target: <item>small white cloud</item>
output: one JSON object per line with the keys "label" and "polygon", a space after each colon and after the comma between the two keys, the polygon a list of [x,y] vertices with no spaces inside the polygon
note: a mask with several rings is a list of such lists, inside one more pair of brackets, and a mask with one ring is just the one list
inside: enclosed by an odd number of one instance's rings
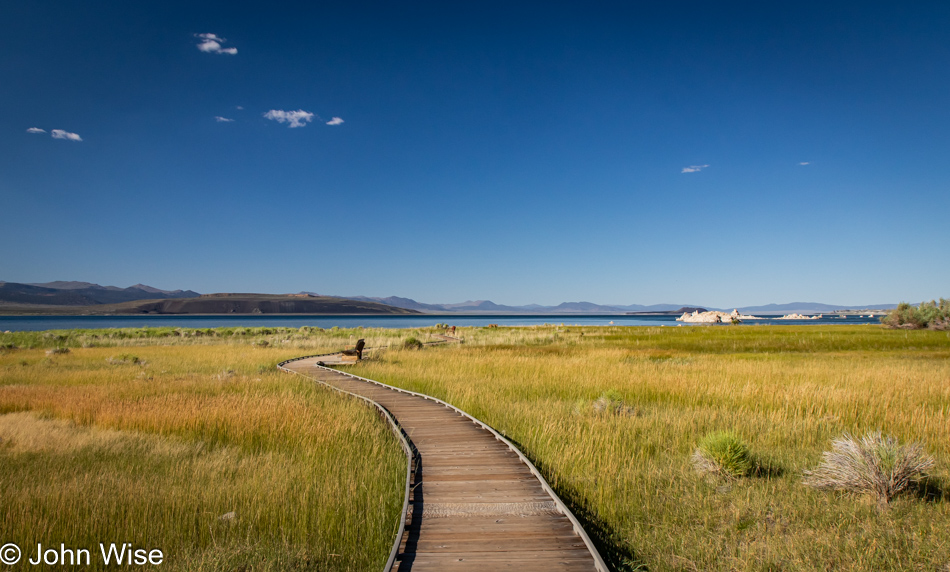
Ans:
{"label": "small white cloud", "polygon": [[705,165],[693,165],[686,167],[682,169],[681,173],[687,173],[698,172],[710,166],[707,164]]}
{"label": "small white cloud", "polygon": [[199,50],[208,53],[216,53],[221,51],[222,47],[220,43],[214,40],[207,39],[198,44],[197,46]]}
{"label": "small white cloud", "polygon": [[238,105],[240,106],[235,106],[235,109],[239,110],[243,110],[244,108],[245,107]]}
{"label": "small white cloud", "polygon": [[28,133],[36,134],[39,133],[47,133],[44,129],[33,127],[26,129],[27,134]]}
{"label": "small white cloud", "polygon": [[52,129],[51,134],[52,138],[57,139],[63,139],[73,141],[82,141],[82,139],[79,135],[75,133],[71,133],[64,130],[58,129]]}
{"label": "small white cloud", "polygon": [[262,115],[267,119],[278,121],[280,123],[289,123],[290,128],[302,127],[313,120],[314,114],[303,110],[292,111],[276,110],[271,110]]}
{"label": "small white cloud", "polygon": [[220,116],[215,116],[215,120],[218,122],[234,122],[235,120],[233,119]]}
{"label": "small white cloud", "polygon": [[326,122],[327,125],[336,126],[334,125],[339,125],[344,123],[343,119],[339,117],[333,117],[331,120]]}
{"label": "small white cloud", "polygon": [[196,46],[201,52],[212,53],[233,55],[237,54],[237,48],[223,48],[222,46],[227,40],[210,33],[204,33],[194,35],[202,41]]}
{"label": "small white cloud", "polygon": [[807,162],[799,162],[798,165],[803,166],[809,165],[811,163],[806,161]]}

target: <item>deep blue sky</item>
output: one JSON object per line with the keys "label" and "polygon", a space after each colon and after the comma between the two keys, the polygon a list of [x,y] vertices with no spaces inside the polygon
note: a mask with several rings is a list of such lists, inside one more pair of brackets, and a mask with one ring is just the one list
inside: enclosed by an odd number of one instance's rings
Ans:
{"label": "deep blue sky", "polygon": [[[851,305],[947,297],[950,280],[950,3],[893,3],[633,3],[387,2],[218,4],[166,2],[7,2],[0,6],[0,195],[0,281],[80,280],[124,286],[136,283],[201,291],[317,292],[340,295],[406,296],[430,303],[480,298],[510,305],[584,300],[602,303],[697,303],[721,307],[807,300]],[[315,114],[300,128],[263,117],[270,110]],[[215,34],[233,54],[199,50],[199,34]]]}

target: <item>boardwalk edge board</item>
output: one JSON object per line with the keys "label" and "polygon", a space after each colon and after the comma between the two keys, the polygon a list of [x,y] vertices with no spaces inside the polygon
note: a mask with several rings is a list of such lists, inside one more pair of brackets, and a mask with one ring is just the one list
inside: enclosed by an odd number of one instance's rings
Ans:
{"label": "boardwalk edge board", "polygon": [[[594,560],[595,568],[600,572],[611,572],[594,544],[577,518],[556,493],[534,464],[510,441],[487,424],[458,408],[437,398],[424,394],[388,385],[378,381],[358,376],[354,374],[325,366],[313,365],[316,367],[399,392],[415,396],[438,403],[456,412],[490,433],[509,448],[540,482],[543,489],[552,499],[560,512],[570,520],[574,531],[583,541]],[[406,488],[402,522],[389,560],[383,572],[389,572],[394,563],[403,534],[408,513],[409,486],[411,477],[411,465],[412,457],[411,448],[397,423],[383,406],[368,398],[348,392],[321,381],[314,380],[339,392],[355,396],[372,404],[383,412],[402,442],[408,456]],[[336,355],[336,353],[297,357],[280,363],[277,368],[293,373],[299,373],[282,366],[288,363],[316,357]]]}

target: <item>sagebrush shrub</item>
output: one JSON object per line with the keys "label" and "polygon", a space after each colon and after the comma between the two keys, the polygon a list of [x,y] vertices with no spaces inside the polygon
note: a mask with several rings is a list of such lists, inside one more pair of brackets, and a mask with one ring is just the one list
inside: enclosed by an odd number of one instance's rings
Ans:
{"label": "sagebrush shrub", "polygon": [[832,450],[823,453],[823,462],[813,471],[805,471],[804,484],[820,490],[833,490],[875,495],[880,504],[887,504],[896,496],[925,478],[928,470],[934,466],[934,460],[916,443],[902,445],[894,438],[878,431],[868,433],[859,439],[847,433],[832,442]]}

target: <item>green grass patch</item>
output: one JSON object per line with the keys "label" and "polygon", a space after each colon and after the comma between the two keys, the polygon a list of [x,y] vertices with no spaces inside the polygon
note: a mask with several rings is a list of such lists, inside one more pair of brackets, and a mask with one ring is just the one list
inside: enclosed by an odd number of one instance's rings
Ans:
{"label": "green grass patch", "polygon": [[734,433],[726,431],[715,431],[702,438],[692,458],[693,466],[700,473],[735,479],[749,476],[753,469],[754,465],[748,445],[738,436]]}

